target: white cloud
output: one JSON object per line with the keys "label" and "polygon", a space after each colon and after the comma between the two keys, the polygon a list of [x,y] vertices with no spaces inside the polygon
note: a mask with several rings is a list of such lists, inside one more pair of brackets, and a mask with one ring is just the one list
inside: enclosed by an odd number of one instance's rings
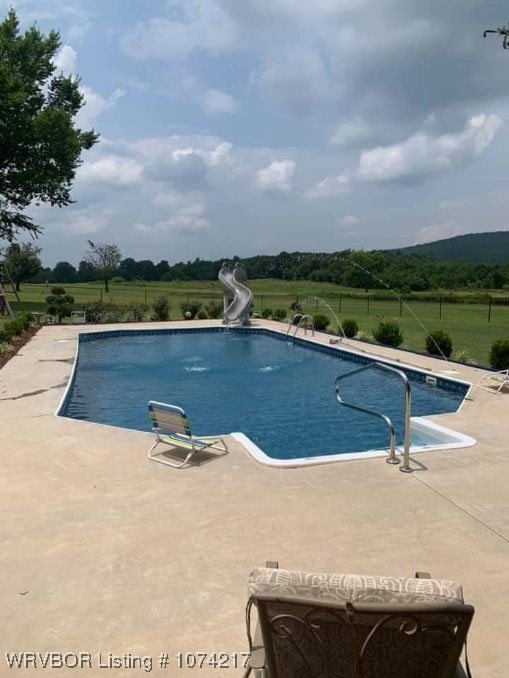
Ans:
{"label": "white cloud", "polygon": [[85,100],[85,104],[79,112],[76,119],[79,127],[86,128],[93,126],[94,122],[107,110],[113,108],[117,101],[125,95],[125,90],[117,88],[106,98],[101,95],[88,86],[85,85],[79,88]]}
{"label": "white cloud", "polygon": [[104,182],[119,185],[128,185],[140,182],[142,177],[143,166],[132,158],[119,157],[112,155],[108,155],[94,161],[85,162],[79,169],[77,174],[78,178],[88,181]]}
{"label": "white cloud", "polygon": [[364,122],[360,119],[357,118],[346,122],[338,126],[330,139],[331,143],[340,147],[345,147],[359,143],[364,141],[370,137],[372,133],[372,129]]}
{"label": "white cloud", "polygon": [[354,215],[345,215],[341,220],[342,223],[346,225],[355,225],[359,223],[359,218]]}
{"label": "white cloud", "polygon": [[296,164],[293,160],[283,160],[281,161],[273,161],[266,167],[257,172],[257,183],[261,191],[272,192],[286,193],[291,191],[293,187],[292,180]]}
{"label": "white cloud", "polygon": [[70,219],[68,224],[65,229],[69,229],[74,235],[91,235],[103,231],[107,225],[106,218],[103,216],[95,214],[82,213],[74,216]]}
{"label": "white cloud", "polygon": [[205,112],[210,113],[234,113],[238,107],[238,103],[234,97],[229,94],[214,88],[206,88],[203,92],[198,95],[199,100]]}
{"label": "white cloud", "polygon": [[310,200],[315,200],[340,198],[347,194],[350,190],[350,186],[352,179],[350,173],[346,172],[336,176],[326,177],[306,192],[306,198]]}
{"label": "white cloud", "polygon": [[177,3],[172,18],[156,17],[136,24],[134,28],[128,30],[122,40],[122,48],[127,55],[140,59],[156,58],[167,61],[185,59],[194,51],[205,51],[211,54],[217,54],[229,50],[235,42],[235,28],[228,16],[213,0],[187,0],[184,4]]}
{"label": "white cloud", "polygon": [[74,74],[76,69],[76,65],[77,53],[70,45],[64,44],[54,58],[53,62],[58,71],[62,71],[66,75]]}
{"label": "white cloud", "polygon": [[251,83],[260,89],[263,95],[272,103],[285,107],[298,116],[304,116],[321,108],[329,98],[332,88],[325,65],[320,55],[315,51],[299,47],[284,51],[280,49],[268,55],[262,67],[251,76]]}
{"label": "white cloud", "polygon": [[415,242],[414,244],[420,244],[442,239],[453,237],[462,233],[462,229],[453,221],[447,222],[439,222],[419,229],[416,235]]}
{"label": "white cloud", "polygon": [[482,153],[490,144],[502,123],[501,118],[493,114],[487,115],[483,113],[469,119],[463,131],[455,134],[449,134],[433,137],[423,133],[417,133],[401,143],[385,147],[378,147],[362,152],[356,173],[356,177],[361,180],[382,182],[421,177],[442,172],[467,162],[473,157]]}
{"label": "white cloud", "polygon": [[183,235],[191,235],[203,232],[209,229],[210,223],[204,215],[204,206],[200,203],[192,203],[183,207],[176,213],[171,215],[169,218],[157,221],[154,225],[148,225],[145,223],[138,223],[133,226],[134,230],[145,234],[166,234],[173,233]]}

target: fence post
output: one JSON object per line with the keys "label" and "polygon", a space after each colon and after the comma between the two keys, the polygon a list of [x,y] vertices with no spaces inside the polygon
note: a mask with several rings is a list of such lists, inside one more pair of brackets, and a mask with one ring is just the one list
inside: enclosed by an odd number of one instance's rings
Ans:
{"label": "fence post", "polygon": [[401,318],[402,314],[402,301],[400,297],[399,302],[399,315]]}
{"label": "fence post", "polygon": [[101,286],[100,291],[100,299],[102,303],[103,300],[103,289]]}
{"label": "fence post", "polygon": [[147,291],[145,288],[144,293],[144,302],[146,306],[147,304]]}
{"label": "fence post", "polygon": [[367,296],[367,313],[368,317],[370,313],[370,298],[371,297]]}
{"label": "fence post", "polygon": [[440,296],[439,303],[439,319],[442,319],[442,296]]}
{"label": "fence post", "polygon": [[490,295],[489,299],[488,308],[488,317],[487,321],[490,322],[491,318],[492,299],[492,298]]}
{"label": "fence post", "polygon": [[338,304],[338,312],[341,313],[342,305],[342,299],[341,292],[339,293]]}

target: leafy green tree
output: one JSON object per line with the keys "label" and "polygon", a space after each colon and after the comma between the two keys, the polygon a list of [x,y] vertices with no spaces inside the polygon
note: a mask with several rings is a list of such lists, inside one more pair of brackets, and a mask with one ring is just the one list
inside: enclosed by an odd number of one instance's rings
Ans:
{"label": "leafy green tree", "polygon": [[61,207],[71,203],[70,191],[82,151],[91,148],[99,137],[94,131],[84,131],[74,126],[74,118],[85,102],[79,90],[79,79],[55,73],[54,58],[61,44],[59,33],[53,30],[45,37],[36,26],[30,27],[24,34],[20,34],[18,17],[12,8],[0,26],[0,237],[12,241],[20,231],[35,235],[41,232],[40,227],[24,212],[29,205],[47,203]]}
{"label": "leafy green tree", "polygon": [[46,298],[46,302],[48,306],[47,312],[51,315],[56,315],[60,324],[63,318],[70,316],[74,303],[74,297],[65,293],[65,289],[62,287],[56,286],[51,288],[51,295]]}
{"label": "leafy green tree", "polygon": [[109,293],[109,281],[113,276],[117,274],[119,268],[122,260],[121,252],[117,246],[113,244],[104,243],[95,245],[92,241],[88,240],[90,248],[86,256],[86,261],[93,266],[99,276],[105,282],[105,291]]}
{"label": "leafy green tree", "polygon": [[17,292],[20,290],[20,283],[29,279],[36,275],[42,267],[41,261],[39,257],[41,249],[30,243],[19,244],[13,243],[6,249],[4,259],[4,265],[15,284]]}
{"label": "leafy green tree", "polygon": [[56,264],[52,272],[52,281],[59,283],[71,283],[76,282],[77,275],[77,271],[73,265],[66,261],[61,261]]}

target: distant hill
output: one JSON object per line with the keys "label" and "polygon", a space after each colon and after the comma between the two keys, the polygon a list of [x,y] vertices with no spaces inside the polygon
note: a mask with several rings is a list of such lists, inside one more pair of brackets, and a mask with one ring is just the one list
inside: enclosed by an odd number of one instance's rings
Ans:
{"label": "distant hill", "polygon": [[443,261],[453,261],[474,262],[492,264],[503,264],[509,262],[509,231],[496,231],[498,232],[477,233],[462,235],[418,245],[386,251],[388,253],[416,254]]}

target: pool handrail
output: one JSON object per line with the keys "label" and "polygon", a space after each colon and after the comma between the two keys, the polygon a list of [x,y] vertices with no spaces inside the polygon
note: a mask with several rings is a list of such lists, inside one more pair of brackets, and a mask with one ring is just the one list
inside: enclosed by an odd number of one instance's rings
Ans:
{"label": "pool handrail", "polygon": [[368,364],[336,377],[334,389],[336,398],[339,404],[376,416],[384,420],[388,427],[390,436],[390,452],[388,458],[386,459],[387,463],[396,464],[400,462],[395,453],[395,431],[391,420],[387,415],[365,407],[346,402],[341,397],[339,383],[345,378],[373,368],[377,368],[389,371],[398,375],[404,383],[405,391],[404,424],[404,441],[403,464],[399,470],[406,473],[412,472],[409,462],[410,432],[411,390],[409,379],[403,371],[380,362],[375,361]]}

